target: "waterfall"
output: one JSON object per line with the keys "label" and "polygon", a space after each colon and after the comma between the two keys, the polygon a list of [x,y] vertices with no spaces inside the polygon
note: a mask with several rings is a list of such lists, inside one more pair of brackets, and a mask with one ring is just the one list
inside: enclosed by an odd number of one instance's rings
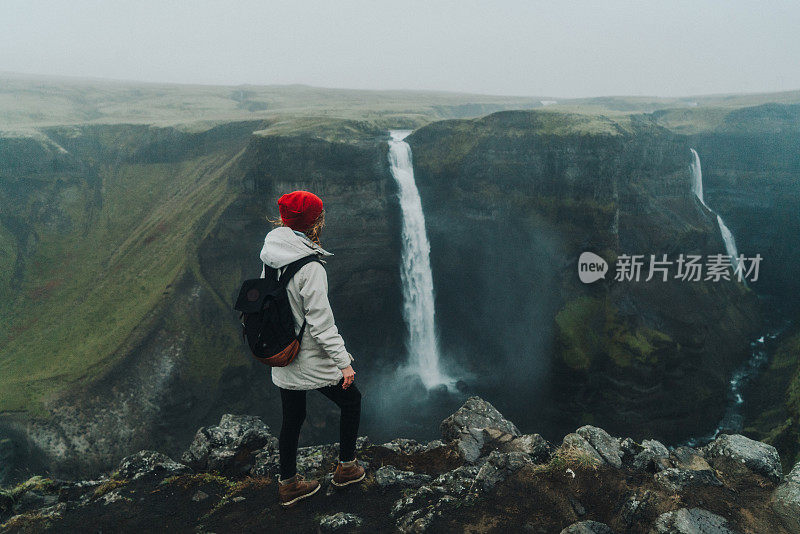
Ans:
{"label": "waterfall", "polygon": [[442,373],[439,366],[439,350],[435,327],[434,292],[430,260],[430,246],[426,232],[420,196],[414,178],[410,145],[403,140],[412,131],[404,130],[392,130],[389,145],[389,161],[392,174],[398,185],[399,199],[402,215],[402,254],[401,279],[403,288],[404,316],[408,328],[407,348],[409,360],[408,368],[418,376],[427,389],[443,384],[449,387],[454,381]]}
{"label": "waterfall", "polygon": [[738,265],[738,253],[735,240],[730,230],[719,215],[704,202],[702,175],[702,170],[699,155],[694,149],[690,149],[693,155],[693,161],[691,165],[692,173],[692,188],[693,192],[700,202],[716,216],[721,235],[726,250],[726,254],[731,257],[731,264],[735,270]]}

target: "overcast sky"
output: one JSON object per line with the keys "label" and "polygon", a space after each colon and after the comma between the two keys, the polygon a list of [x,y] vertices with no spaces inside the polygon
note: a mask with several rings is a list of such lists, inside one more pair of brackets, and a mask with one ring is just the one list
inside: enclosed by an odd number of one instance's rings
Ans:
{"label": "overcast sky", "polygon": [[800,2],[795,0],[593,1],[414,1],[269,1],[69,0],[65,1],[1,0],[0,5],[0,71],[153,81],[213,84],[278,84],[299,83],[328,87],[380,89],[430,89],[497,94],[565,97],[615,95],[676,96],[725,92],[800,90]]}

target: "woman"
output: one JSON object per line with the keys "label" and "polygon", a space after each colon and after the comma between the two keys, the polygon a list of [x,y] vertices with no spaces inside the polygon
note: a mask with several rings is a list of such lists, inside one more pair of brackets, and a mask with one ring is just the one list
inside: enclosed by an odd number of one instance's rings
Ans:
{"label": "woman", "polygon": [[[335,402],[341,410],[340,425],[340,448],[339,461],[331,482],[337,486],[344,486],[364,479],[365,471],[355,459],[355,448],[360,419],[361,393],[353,383],[355,374],[350,362],[354,359],[345,348],[344,342],[337,329],[327,295],[328,287],[325,269],[320,262],[312,261],[300,268],[286,286],[297,334],[305,319],[306,328],[301,339],[300,351],[292,362],[284,367],[272,367],[272,380],[280,390],[283,416],[279,440],[280,472],[278,488],[280,505],[288,506],[317,492],[320,486],[318,480],[307,480],[296,472],[296,455],[300,431],[306,415],[306,390],[316,390]],[[314,194],[304,191],[294,191],[279,198],[280,226],[267,233],[260,255],[261,261],[281,274],[286,265],[315,253],[321,259],[333,255],[321,247],[320,234],[324,224],[324,212],[322,200]]]}

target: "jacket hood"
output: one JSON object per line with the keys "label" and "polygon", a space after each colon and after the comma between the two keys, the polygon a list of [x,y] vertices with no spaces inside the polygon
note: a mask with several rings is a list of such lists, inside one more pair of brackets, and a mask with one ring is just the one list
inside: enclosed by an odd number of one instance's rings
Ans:
{"label": "jacket hood", "polygon": [[312,242],[307,236],[288,227],[279,227],[272,230],[266,235],[260,255],[261,261],[273,269],[277,269],[304,257],[314,254],[325,257],[334,255]]}

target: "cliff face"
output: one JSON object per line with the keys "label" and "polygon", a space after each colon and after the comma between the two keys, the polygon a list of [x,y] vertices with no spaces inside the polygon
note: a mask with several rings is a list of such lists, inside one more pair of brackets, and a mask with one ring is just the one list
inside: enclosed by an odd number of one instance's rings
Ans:
{"label": "cliff face", "polygon": [[777,296],[796,313],[800,312],[797,298],[790,298],[800,292],[800,281],[796,275],[797,267],[800,262],[800,251],[796,245],[796,236],[800,235],[800,116],[800,106],[771,104],[729,112],[714,130],[693,135],[689,139],[702,158],[707,203],[722,216],[735,235],[740,252],[749,255],[761,254],[763,258],[760,279],[752,286],[756,291]]}
{"label": "cliff face", "polygon": [[[232,410],[253,411],[275,425],[279,419],[268,370],[245,352],[232,304],[242,280],[260,274],[258,255],[279,195],[293,189],[310,188],[325,197],[328,216],[324,245],[336,254],[328,263],[331,300],[348,347],[365,370],[401,342],[397,230],[391,178],[386,170],[385,145],[360,123],[345,123],[347,142],[337,140],[333,127],[325,131],[330,136],[252,134],[272,125],[263,121],[225,124],[203,132],[190,133],[171,128],[120,125],[52,128],[34,137],[0,140],[0,197],[4,206],[0,229],[3,247],[2,311],[4,322],[0,338],[5,359],[0,375],[3,384],[1,436],[3,457],[30,468],[40,465],[61,473],[92,472],[147,444],[173,453],[198,426]],[[332,438],[336,430],[325,426],[325,412],[310,418],[308,439]]]}
{"label": "cliff face", "polygon": [[686,141],[642,117],[619,123],[606,118],[535,112],[504,112],[471,121],[442,121],[420,129],[409,138],[430,235],[438,317],[444,346],[480,377],[478,387],[496,391],[513,384],[530,392],[527,398],[497,402],[520,423],[560,433],[579,422],[591,422],[638,436],[649,435],[672,441],[709,431],[721,417],[729,374],[743,359],[759,321],[755,294],[735,282],[613,282],[613,273],[591,286],[578,282],[576,257],[585,250],[597,252],[610,263],[620,254],[668,255],[725,253],[715,218],[691,195],[690,154]]}

